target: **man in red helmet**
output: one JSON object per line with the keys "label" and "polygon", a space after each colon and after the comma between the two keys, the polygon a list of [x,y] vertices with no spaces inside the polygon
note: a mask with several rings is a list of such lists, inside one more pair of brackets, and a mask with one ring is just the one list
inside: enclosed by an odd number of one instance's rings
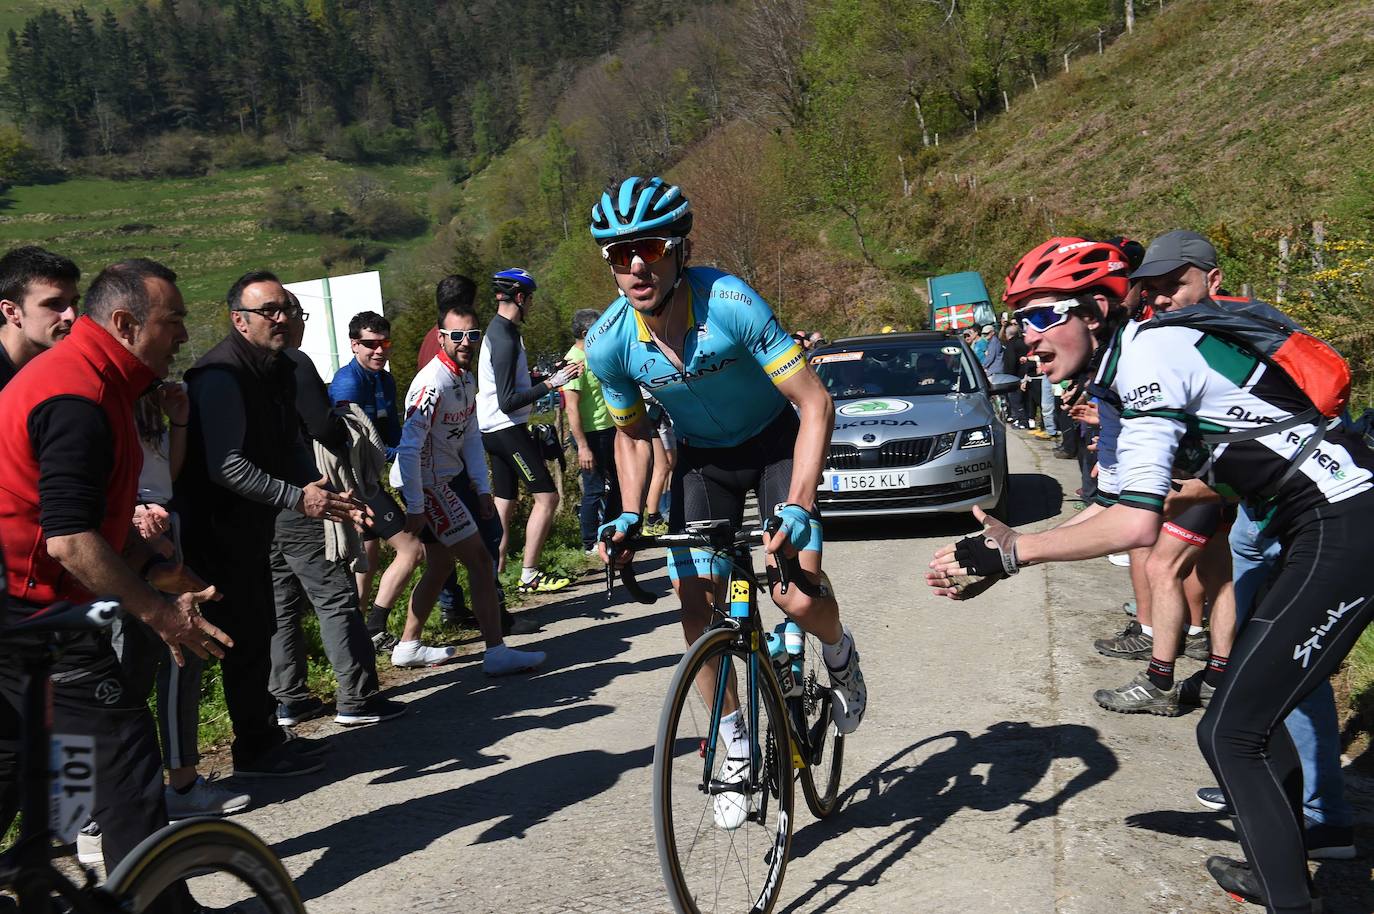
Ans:
{"label": "man in red helmet", "polygon": [[[1374,614],[1374,588],[1364,570],[1374,557],[1374,542],[1364,535],[1365,519],[1374,507],[1374,453],[1356,436],[1339,429],[1327,430],[1312,401],[1285,369],[1189,318],[1221,310],[1207,296],[1193,303],[1187,285],[1197,278],[1181,262],[1160,277],[1150,266],[1191,245],[1193,239],[1164,236],[1151,246],[1140,271],[1160,305],[1167,301],[1183,320],[1125,322],[1103,293],[1037,287],[1065,246],[1059,238],[1025,256],[1008,277],[1008,293],[1054,380],[1095,368],[1096,382],[1111,384],[1122,404],[1116,503],[1075,522],[1039,533],[1020,533],[974,510],[985,531],[938,550],[926,579],[938,595],[967,599],[1029,564],[1087,559],[1156,542],[1174,477],[1198,478],[1245,501],[1269,520],[1267,530],[1286,543],[1278,574],[1231,652],[1227,671],[1198,727],[1199,744],[1236,814],[1237,831],[1249,863],[1213,856],[1206,866],[1223,888],[1278,912],[1313,911],[1298,793],[1285,787],[1300,782],[1299,760],[1282,721],[1298,702],[1335,671]],[[1104,250],[1078,262],[1109,280],[1111,253]]]}

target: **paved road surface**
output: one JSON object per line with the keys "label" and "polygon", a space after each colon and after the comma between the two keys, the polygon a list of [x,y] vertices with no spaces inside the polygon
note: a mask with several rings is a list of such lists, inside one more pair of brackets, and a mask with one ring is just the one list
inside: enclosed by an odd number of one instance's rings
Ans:
{"label": "paved road surface", "polygon": [[[919,577],[934,547],[969,531],[962,521],[928,520],[827,529],[827,565],[862,652],[871,698],[867,720],[847,748],[845,807],[826,823],[814,822],[798,796],[798,828],[780,910],[791,912],[1204,912],[1245,912],[1218,892],[1201,867],[1207,854],[1235,852],[1230,823],[1196,806],[1192,791],[1211,780],[1194,742],[1195,715],[1174,719],[1109,714],[1091,702],[1093,688],[1121,684],[1136,666],[1099,657],[1089,642],[1125,622],[1117,607],[1130,594],[1127,572],[1103,561],[1027,570],[974,602],[955,604],[928,596]],[[410,705],[407,718],[358,732],[321,727],[335,747],[323,776],[255,786],[261,805],[239,818],[269,841],[291,870],[313,914],[666,912],[652,833],[649,767],[659,706],[682,645],[673,609],[608,603],[593,583],[574,595],[533,610],[545,630],[521,641],[550,652],[549,670],[536,677],[490,682],[473,662],[407,677],[389,693]],[[1077,485],[1073,463],[1051,459],[1047,447],[1013,436],[1014,523],[1052,523]],[[1367,881],[1368,865],[1328,864],[1318,883]],[[1347,891],[1328,911],[1369,912],[1374,904]]]}

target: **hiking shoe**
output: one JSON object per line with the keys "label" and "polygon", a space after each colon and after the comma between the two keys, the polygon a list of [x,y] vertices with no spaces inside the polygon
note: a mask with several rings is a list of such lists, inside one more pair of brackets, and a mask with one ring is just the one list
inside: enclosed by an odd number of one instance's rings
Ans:
{"label": "hiking shoe", "polygon": [[859,727],[866,709],[867,691],[860,665],[859,653],[848,628],[843,628],[843,639],[848,640],[850,649],[847,663],[842,670],[831,669],[826,663],[831,685],[832,712],[835,725],[840,734],[845,735],[852,733]]}
{"label": "hiking shoe", "polygon": [[514,635],[528,635],[540,631],[541,626],[537,621],[523,614],[519,618],[503,608],[500,613],[503,637],[508,637]]}
{"label": "hiking shoe", "polygon": [[1210,631],[1205,629],[1196,634],[1185,634],[1184,643],[1184,654],[1191,659],[1205,662],[1209,660],[1211,655]]}
{"label": "hiking shoe", "polygon": [[349,711],[339,711],[334,718],[335,722],[345,727],[354,727],[374,724],[397,718],[406,713],[406,706],[399,702],[383,699],[374,695],[364,701],[361,708]]}
{"label": "hiking shoe", "polygon": [[324,765],[323,761],[313,755],[291,747],[291,740],[246,761],[234,760],[233,775],[237,777],[252,778],[283,778],[299,776],[315,773],[323,769]]}
{"label": "hiking shoe", "polygon": [[1247,862],[1220,856],[1212,856],[1206,859],[1205,866],[1218,885],[1234,899],[1258,905],[1264,905],[1265,903],[1258,881]]}
{"label": "hiking shoe", "polygon": [[285,746],[289,751],[308,756],[320,756],[331,750],[332,746],[325,739],[303,737],[298,735],[293,731],[287,729],[283,731],[286,736]]}
{"label": "hiking shoe", "polygon": [[545,662],[546,654],[541,651],[529,651],[515,650],[503,644],[485,649],[483,660],[483,672],[489,676],[504,676],[535,669]]}
{"label": "hiking shoe", "polygon": [[278,704],[276,713],[277,723],[284,727],[291,727],[303,722],[320,717],[324,712],[324,703],[317,697],[312,696],[299,702],[282,702]]}
{"label": "hiking shoe", "polygon": [[1308,860],[1345,860],[1354,859],[1356,855],[1353,827],[1347,826],[1337,826],[1314,822],[1310,819],[1305,819],[1305,843]]}
{"label": "hiking shoe", "polygon": [[370,634],[372,644],[376,653],[380,654],[393,649],[398,644],[398,639],[387,630],[385,629]]}
{"label": "hiking shoe", "polygon": [[1140,623],[1132,619],[1119,634],[1112,638],[1094,640],[1094,647],[1101,654],[1108,657],[1131,660],[1150,660],[1154,643],[1152,636],[1144,633]]}
{"label": "hiking shoe", "polygon": [[571,584],[571,579],[564,577],[553,577],[537,571],[534,576],[527,581],[522,580],[518,585],[517,592],[523,594],[546,593],[556,592],[565,588]]}
{"label": "hiking shoe", "polygon": [[758,809],[758,802],[753,796],[748,783],[749,759],[728,757],[720,769],[718,778],[713,779],[712,790],[731,785],[728,788],[716,793],[713,799],[713,817],[717,827],[727,830],[735,830],[745,823],[750,813]]}
{"label": "hiking shoe", "polygon": [[1094,694],[1095,701],[1105,709],[1120,713],[1147,713],[1174,718],[1181,713],[1179,699],[1180,686],[1177,682],[1169,691],[1160,690],[1149,679],[1146,671],[1140,670],[1131,681],[1115,689],[1099,689]]}
{"label": "hiking shoe", "polygon": [[1179,684],[1179,705],[1186,707],[1199,707],[1204,708],[1208,706],[1216,688],[1206,683],[1205,679],[1206,669],[1197,671]]}
{"label": "hiking shoe", "polygon": [[1229,812],[1230,807],[1227,799],[1220,787],[1204,787],[1197,790],[1195,795],[1198,802],[1203,806],[1209,809],[1221,812]]}
{"label": "hiking shoe", "polygon": [[211,816],[222,817],[246,810],[251,802],[251,796],[208,781],[204,776],[198,776],[191,786],[184,794],[167,785],[164,790],[168,821],[198,817]]}
{"label": "hiking shoe", "polygon": [[101,830],[96,822],[90,821],[78,833],[76,842],[77,858],[80,863],[88,865],[103,865],[103,846]]}
{"label": "hiking shoe", "polygon": [[391,662],[394,667],[409,668],[433,667],[455,662],[458,658],[456,648],[427,646],[418,641],[398,642],[391,652]]}

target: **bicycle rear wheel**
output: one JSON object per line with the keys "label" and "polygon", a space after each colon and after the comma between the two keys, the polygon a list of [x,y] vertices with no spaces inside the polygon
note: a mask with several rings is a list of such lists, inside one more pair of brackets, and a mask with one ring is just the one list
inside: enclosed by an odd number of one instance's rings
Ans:
{"label": "bicycle rear wheel", "polygon": [[[728,751],[721,739],[708,772],[705,755],[711,740],[712,704],[702,698],[695,684],[700,673],[719,662],[721,676],[735,673],[742,704],[747,707],[746,673],[749,656],[734,643],[735,633],[728,629],[708,630],[684,655],[674,674],[662,712],[654,762],[654,822],[661,867],[671,900],[678,914],[768,914],[778,899],[790,847],[793,799],[792,750],[782,695],[763,659],[757,678],[759,717],[754,761],[747,780],[722,792],[721,774]],[[747,809],[743,822],[734,828],[716,824],[718,808],[728,824],[732,809]],[[712,676],[713,692],[721,680]]]}
{"label": "bicycle rear wheel", "polygon": [[824,819],[836,809],[843,764],[845,738],[834,726],[828,673],[821,652],[821,641],[813,635],[807,634],[804,641],[803,654],[803,695],[790,701],[800,704],[802,719],[798,723],[798,730],[805,728],[805,738],[810,744],[811,757],[806,760],[808,764],[799,773],[803,795],[810,811],[819,819]]}
{"label": "bicycle rear wheel", "polygon": [[249,830],[234,823],[216,819],[189,819],[169,825],[147,838],[112,871],[103,888],[133,912],[143,912],[167,890],[183,880],[202,877],[217,884],[205,887],[220,893],[228,891],[240,898],[256,898],[268,914],[305,914],[305,909],[289,875],[281,863],[260,839]]}

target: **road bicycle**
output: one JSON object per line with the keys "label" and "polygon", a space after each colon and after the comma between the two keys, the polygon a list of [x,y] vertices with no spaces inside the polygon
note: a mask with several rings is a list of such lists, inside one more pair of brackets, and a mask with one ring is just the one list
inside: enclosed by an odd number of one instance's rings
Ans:
{"label": "road bicycle", "polygon": [[0,896],[0,909],[29,914],[138,914],[171,897],[188,878],[222,873],[242,884],[266,914],[305,914],[305,909],[286,869],[261,840],[245,827],[219,819],[188,819],[164,827],[144,840],[110,872],[105,884],[97,885],[94,872],[82,866],[84,880],[79,886],[52,862],[54,836],[69,842],[90,815],[96,782],[95,739],[86,735],[51,733],[49,719],[52,698],[49,674],[61,653],[62,634],[97,631],[111,626],[121,610],[118,602],[105,600],[86,604],[58,603],[6,628],[2,636],[5,653],[21,662],[27,681],[21,707],[21,833],[15,845],[0,857],[0,887],[14,896]]}
{"label": "road bicycle", "polygon": [[[759,586],[749,552],[777,527],[775,518],[763,530],[739,531],[724,521],[690,526],[686,533],[628,539],[615,551],[667,547],[702,549],[729,562],[729,576],[713,621],[677,664],[663,707],[655,748],[653,774],[654,827],[661,867],[672,904],[679,914],[718,912],[768,914],[779,898],[793,830],[794,780],[800,780],[806,803],[817,819],[830,815],[836,807],[844,753],[844,736],[833,726],[830,685],[818,641],[788,621],[776,631],[765,630],[758,607]],[[744,685],[740,705],[748,724],[748,767],[729,780],[721,778],[728,751],[718,732],[728,697],[735,695],[741,678]],[[824,591],[809,583],[795,559],[779,559],[777,575],[784,594],[792,585],[814,596]],[[636,582],[631,563],[621,568],[622,585],[642,604],[656,600]],[[718,801],[745,813],[737,828],[721,827],[715,820]],[[607,565],[607,587],[612,587],[613,565]]]}

